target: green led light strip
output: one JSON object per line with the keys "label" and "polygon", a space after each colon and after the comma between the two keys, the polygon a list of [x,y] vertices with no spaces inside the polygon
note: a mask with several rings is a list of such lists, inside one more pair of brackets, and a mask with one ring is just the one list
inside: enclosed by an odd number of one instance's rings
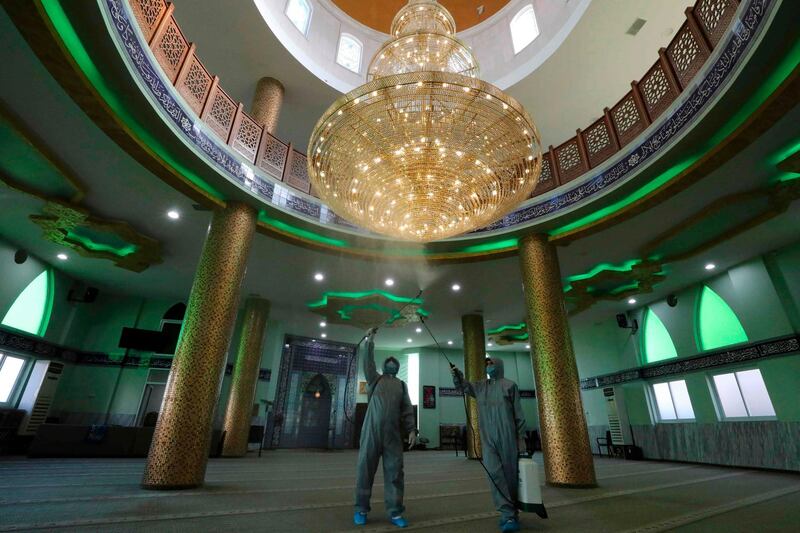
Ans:
{"label": "green led light strip", "polygon": [[[327,306],[329,297],[351,299],[359,299],[375,295],[379,295],[397,303],[406,304],[413,304],[422,305],[424,301],[420,298],[409,298],[398,296],[382,290],[371,290],[373,291],[353,292],[337,292],[331,291],[323,293],[323,297],[318,301],[306,303],[309,308],[315,308]],[[424,316],[429,316],[426,311],[419,309]]]}
{"label": "green led light strip", "polygon": [[91,251],[106,252],[121,257],[125,257],[135,252],[139,247],[133,244],[132,244],[119,248],[101,243],[97,243],[86,237],[67,231],[67,239],[78,243],[82,246]]}
{"label": "green led light strip", "polygon": [[487,334],[491,335],[495,335],[510,330],[519,331],[527,328],[526,322],[522,322],[522,323],[510,325],[506,325],[487,331]]}

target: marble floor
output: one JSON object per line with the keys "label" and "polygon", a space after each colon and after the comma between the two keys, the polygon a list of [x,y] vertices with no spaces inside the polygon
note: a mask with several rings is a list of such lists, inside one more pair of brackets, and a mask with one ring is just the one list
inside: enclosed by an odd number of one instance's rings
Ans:
{"label": "marble floor", "polygon": [[[295,531],[310,532],[352,531],[352,499],[356,453],[352,451],[296,451],[280,450],[240,459],[211,459],[204,488],[185,491],[146,491],[139,488],[143,459],[29,459],[21,457],[0,457],[0,531],[132,531],[163,532]],[[522,529],[532,531],[760,531],[797,531],[800,523],[800,474],[687,464],[595,458],[599,489],[567,489],[543,488],[543,497],[550,516],[546,521],[532,514],[521,514]],[[412,529],[460,532],[497,531],[497,518],[490,500],[487,481],[479,464],[447,452],[430,451],[406,453],[406,515]],[[368,524],[359,531],[395,531],[384,515],[380,468]]]}

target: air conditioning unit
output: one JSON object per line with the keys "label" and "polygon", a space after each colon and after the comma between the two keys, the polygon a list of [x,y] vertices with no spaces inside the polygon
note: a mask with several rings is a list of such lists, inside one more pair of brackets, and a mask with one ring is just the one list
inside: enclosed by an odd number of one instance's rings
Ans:
{"label": "air conditioning unit", "polygon": [[26,387],[19,404],[19,409],[27,411],[17,433],[22,436],[31,436],[35,435],[40,425],[46,421],[65,365],[60,362],[45,360],[36,360]]}
{"label": "air conditioning unit", "polygon": [[624,399],[624,392],[621,386],[603,388],[603,394],[606,401],[606,406],[609,428],[613,445],[624,446],[633,444],[633,440]]}

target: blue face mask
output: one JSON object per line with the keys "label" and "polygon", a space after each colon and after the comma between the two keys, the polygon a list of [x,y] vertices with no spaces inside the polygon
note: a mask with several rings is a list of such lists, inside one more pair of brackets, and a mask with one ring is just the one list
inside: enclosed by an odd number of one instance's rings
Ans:
{"label": "blue face mask", "polygon": [[487,375],[491,378],[494,378],[496,374],[497,368],[493,365],[491,365],[486,367],[486,371]]}
{"label": "blue face mask", "polygon": [[389,362],[384,365],[384,373],[386,374],[393,375],[393,376],[397,374],[399,370],[399,365],[398,365],[393,362]]}

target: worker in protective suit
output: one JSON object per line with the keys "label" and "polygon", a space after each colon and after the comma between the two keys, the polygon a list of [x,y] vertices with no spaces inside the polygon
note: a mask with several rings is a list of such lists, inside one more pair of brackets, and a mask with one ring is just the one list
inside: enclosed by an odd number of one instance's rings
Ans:
{"label": "worker in protective suit", "polygon": [[497,358],[486,358],[487,381],[466,382],[463,375],[456,367],[452,368],[454,384],[459,391],[476,399],[478,408],[483,463],[491,477],[490,488],[495,506],[501,515],[500,525],[502,532],[519,531],[518,513],[516,507],[518,487],[518,460],[519,452],[526,451],[525,438],[525,421],[521,406],[519,390],[515,382],[504,378],[503,360]]}
{"label": "worker in protective suit", "polygon": [[374,358],[374,328],[367,333],[366,352],[364,356],[364,371],[368,386],[368,406],[361,433],[357,467],[354,522],[357,526],[365,524],[370,507],[370,500],[375,473],[380,459],[383,463],[385,507],[392,523],[399,527],[407,527],[407,522],[403,517],[404,474],[403,469],[403,437],[407,436],[409,447],[413,447],[416,442],[416,423],[406,384],[396,377],[400,366],[398,360],[391,356],[384,362],[382,375],[377,373]]}

